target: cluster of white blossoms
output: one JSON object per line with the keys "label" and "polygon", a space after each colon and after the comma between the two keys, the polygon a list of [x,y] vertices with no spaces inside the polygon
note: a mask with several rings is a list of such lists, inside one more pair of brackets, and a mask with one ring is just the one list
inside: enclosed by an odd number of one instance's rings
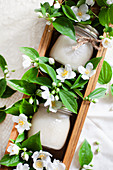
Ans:
{"label": "cluster of white blossoms", "polygon": [[[64,164],[58,160],[54,159],[53,163],[52,161],[51,163],[51,159],[52,155],[48,152],[44,151],[40,150],[42,151],[37,152],[39,151],[34,152],[32,156],[33,162],[33,168],[37,170],[43,170],[45,168],[47,170],[65,170],[66,168]],[[16,168],[15,170],[30,170],[30,168],[28,164],[25,164],[19,163]],[[26,161],[28,161],[27,159]]]}
{"label": "cluster of white blossoms", "polygon": [[86,66],[86,68],[82,66],[79,66],[78,69],[79,73],[83,74],[82,75],[81,77],[85,80],[87,80],[91,77],[96,73],[96,70],[93,70],[93,64],[92,63],[88,63]]}
{"label": "cluster of white blossoms", "polygon": [[106,4],[107,3],[109,5],[113,4],[113,0],[107,0]]}
{"label": "cluster of white blossoms", "polygon": [[62,107],[62,102],[61,101],[57,101],[59,100],[58,96],[53,97],[55,96],[54,95],[50,93],[49,88],[45,86],[41,86],[41,89],[45,91],[42,92],[42,98],[47,100],[46,101],[44,104],[45,107],[49,106],[49,110],[53,112],[58,112],[56,111]]}
{"label": "cluster of white blossoms", "polygon": [[43,151],[39,151],[41,152],[36,151],[32,156],[33,160],[33,168],[37,170],[43,170],[43,168],[46,168],[48,170],[58,170],[56,169],[61,170],[65,170],[66,166],[65,168],[65,165],[58,160],[54,160],[52,163],[51,160],[52,155],[50,153]]}
{"label": "cluster of white blossoms", "polygon": [[19,133],[20,134],[21,134],[26,130],[30,130],[31,125],[32,124],[27,121],[27,116],[23,114],[18,115],[20,116],[13,116],[12,120],[13,118],[13,122],[16,122],[18,124],[14,127],[16,127]]}

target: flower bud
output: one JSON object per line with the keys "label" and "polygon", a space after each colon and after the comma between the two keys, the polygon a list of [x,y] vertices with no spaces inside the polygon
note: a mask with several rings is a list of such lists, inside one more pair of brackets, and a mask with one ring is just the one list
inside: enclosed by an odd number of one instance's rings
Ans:
{"label": "flower bud", "polygon": [[53,65],[55,62],[56,61],[52,58],[49,58],[49,64]]}
{"label": "flower bud", "polygon": [[58,82],[58,87],[62,86],[62,85],[61,81],[59,84]]}
{"label": "flower bud", "polygon": [[58,92],[61,90],[58,88],[55,90]]}
{"label": "flower bud", "polygon": [[34,67],[38,67],[38,63],[34,63]]}
{"label": "flower bud", "polygon": [[55,97],[56,102],[57,101],[59,100],[59,96],[57,94]]}
{"label": "flower bud", "polygon": [[54,81],[52,84],[53,88],[54,87],[57,85]]}
{"label": "flower bud", "polygon": [[33,104],[34,101],[32,97],[29,99],[29,103],[32,104]]}
{"label": "flower bud", "polygon": [[53,90],[52,92],[53,96],[55,94],[55,90]]}

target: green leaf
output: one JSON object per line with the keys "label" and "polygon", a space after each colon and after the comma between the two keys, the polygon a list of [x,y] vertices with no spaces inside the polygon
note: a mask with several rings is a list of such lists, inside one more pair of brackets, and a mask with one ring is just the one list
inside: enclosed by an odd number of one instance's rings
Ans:
{"label": "green leaf", "polygon": [[113,96],[113,83],[110,88],[112,96]]}
{"label": "green leaf", "polygon": [[70,88],[73,89],[84,86],[88,81],[89,80],[84,80],[80,77],[82,76],[80,74],[79,76],[76,80],[72,87]]}
{"label": "green leaf", "polygon": [[110,65],[105,61],[104,61],[101,69],[98,81],[100,84],[105,84],[109,83],[112,77],[112,69]]}
{"label": "green leaf", "polygon": [[88,143],[86,139],[85,139],[79,151],[79,162],[82,168],[84,166],[82,165],[87,165],[92,161],[93,157],[93,153],[92,153],[90,144]]}
{"label": "green leaf", "polygon": [[88,63],[92,63],[93,65],[93,69],[94,71],[97,67],[102,58],[103,57],[96,57],[98,58],[94,58],[88,61],[85,65],[85,68]]}
{"label": "green leaf", "polygon": [[64,17],[60,17],[56,19],[53,23],[54,28],[59,32],[64,35],[68,36],[69,37],[75,41],[76,41],[75,32],[75,31],[74,27],[72,23],[68,18]]}
{"label": "green leaf", "polygon": [[79,0],[77,4],[77,7],[80,7],[83,3],[84,5],[86,0]]}
{"label": "green leaf", "polygon": [[37,77],[33,79],[32,78],[31,82],[34,83],[41,85],[46,86],[50,88],[51,88],[52,82],[49,78],[45,77]]}
{"label": "green leaf", "polygon": [[22,77],[21,79],[23,80],[30,81],[35,78],[37,77],[38,73],[38,68],[34,67],[32,68],[31,68],[26,72],[25,73]]}
{"label": "green leaf", "polygon": [[101,7],[106,5],[106,0],[96,0],[97,4]]}
{"label": "green leaf", "polygon": [[25,140],[22,144],[22,147],[25,147],[29,150],[34,151],[38,151],[42,150],[42,148],[40,140],[40,132],[39,132],[34,135]]}
{"label": "green leaf", "polygon": [[7,98],[12,96],[16,91],[12,89],[7,85],[5,91],[1,97],[2,98]]}
{"label": "green leaf", "polygon": [[49,62],[49,58],[47,57],[39,57],[38,60],[39,58],[39,63],[45,63]]}
{"label": "green leaf", "polygon": [[0,111],[0,123],[4,121],[6,116],[6,113],[4,111]]}
{"label": "green leaf", "polygon": [[20,163],[19,155],[8,156],[10,155],[8,154],[4,155],[4,157],[0,160],[0,164],[5,166],[10,167],[17,166],[18,163]]}
{"label": "green leaf", "polygon": [[71,6],[75,6],[76,5],[74,1],[70,0],[66,1],[65,0],[65,4],[71,7]]}
{"label": "green leaf", "polygon": [[57,13],[53,13],[53,14],[48,17],[50,18],[55,17],[59,17],[63,15],[63,13],[61,12],[55,12]]}
{"label": "green leaf", "polygon": [[44,7],[46,12],[50,14],[51,14],[51,8],[49,3],[47,2],[46,1],[43,5],[43,7]]}
{"label": "green leaf", "polygon": [[21,52],[30,57],[31,60],[35,60],[35,59],[39,58],[39,54],[35,49],[28,47],[21,47],[20,50]]}
{"label": "green leaf", "polygon": [[35,85],[32,83],[30,83],[24,80],[17,80],[13,79],[15,80],[8,80],[8,82],[15,90],[19,90],[18,91],[27,95],[33,95],[35,93],[36,89],[36,85]]}
{"label": "green leaf", "polygon": [[109,8],[109,11],[110,23],[113,24],[113,6],[112,4]]}
{"label": "green leaf", "polygon": [[59,94],[62,101],[66,108],[67,108],[74,113],[77,113],[77,102],[73,95],[68,91],[62,90],[60,90]]}
{"label": "green leaf", "polygon": [[7,64],[3,56],[1,54],[0,57],[0,66],[3,72],[4,72],[5,68],[6,70],[5,66],[7,66]]}
{"label": "green leaf", "polygon": [[25,134],[24,131],[21,135],[20,133],[16,139],[15,143],[19,143],[23,141],[25,138]]}
{"label": "green leaf", "polygon": [[96,99],[104,97],[107,89],[105,88],[98,88],[96,89],[87,96],[92,99]]}
{"label": "green leaf", "polygon": [[20,106],[19,108],[20,112],[21,113],[25,114],[27,116],[33,115],[34,113],[33,105],[28,102],[24,99],[23,100],[23,101]]}
{"label": "green leaf", "polygon": [[46,10],[44,6],[42,5],[44,4],[40,4],[42,13],[45,17],[46,15]]}
{"label": "green leaf", "polygon": [[17,116],[21,115],[20,114],[19,108],[23,100],[20,100],[14,104],[9,108],[4,111],[8,114],[11,114]]}
{"label": "green leaf", "polygon": [[40,63],[39,62],[40,69],[42,69],[51,77],[54,82],[56,82],[56,73],[54,69],[50,66],[46,64]]}
{"label": "green leaf", "polygon": [[62,9],[65,15],[70,19],[76,21],[74,20],[78,20],[77,19],[74,13],[71,8],[72,7],[70,7],[66,5],[62,5]]}
{"label": "green leaf", "polygon": [[0,98],[2,96],[6,89],[6,79],[2,78],[4,79],[0,79]]}
{"label": "green leaf", "polygon": [[100,11],[99,16],[99,20],[101,25],[105,26],[106,24],[109,25],[110,21],[109,12],[109,8],[102,8]]}
{"label": "green leaf", "polygon": [[83,100],[83,94],[79,91],[81,90],[75,89],[74,88],[74,92],[78,94],[78,96],[80,96]]}

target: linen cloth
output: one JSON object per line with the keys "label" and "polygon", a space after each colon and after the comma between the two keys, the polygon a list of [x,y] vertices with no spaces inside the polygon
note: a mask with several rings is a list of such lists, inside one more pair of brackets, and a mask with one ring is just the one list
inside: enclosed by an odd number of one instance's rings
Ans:
{"label": "linen cloth", "polygon": [[[9,70],[13,69],[17,70],[9,76],[12,78],[20,78],[25,71],[22,66],[22,58],[20,50],[19,52],[19,47],[26,46],[33,47],[37,50],[45,25],[45,21],[42,19],[38,19],[37,15],[34,11],[35,8],[39,8],[40,2],[42,3],[46,1],[44,0],[0,0],[0,54],[4,56],[8,64]],[[78,159],[78,151],[83,140],[86,138],[91,145],[94,153],[98,146],[94,145],[95,140],[100,142],[100,153],[94,154],[94,158],[92,164],[95,166],[91,169],[98,170],[113,170],[113,113],[112,109],[113,105],[113,97],[111,94],[106,96],[98,101],[100,102],[96,104],[91,104],[80,138],[78,144],[70,169],[71,170],[78,170],[80,167]],[[10,134],[13,124],[11,115],[7,115],[5,121],[0,124],[0,159],[4,154],[5,150]],[[5,106],[3,105],[9,106],[13,103],[22,98],[22,94],[18,92],[11,97],[7,99],[0,99],[0,107]],[[111,64],[113,69],[113,48],[107,51],[106,60]],[[48,0],[51,4],[52,4],[52,0]],[[109,85],[108,87],[107,86],[109,92]],[[99,84],[96,86],[100,86]]]}

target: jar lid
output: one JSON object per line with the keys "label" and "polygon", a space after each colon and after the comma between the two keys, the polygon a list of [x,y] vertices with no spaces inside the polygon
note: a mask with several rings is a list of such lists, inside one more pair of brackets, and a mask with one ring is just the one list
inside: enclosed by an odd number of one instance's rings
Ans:
{"label": "jar lid", "polygon": [[71,116],[72,116],[72,112],[70,111],[65,107],[61,109],[58,109],[58,112]]}
{"label": "jar lid", "polygon": [[98,38],[99,34],[97,30],[90,25],[84,25],[77,23],[76,27],[75,25],[75,30],[80,32],[83,33],[87,34],[91,36],[96,39]]}

